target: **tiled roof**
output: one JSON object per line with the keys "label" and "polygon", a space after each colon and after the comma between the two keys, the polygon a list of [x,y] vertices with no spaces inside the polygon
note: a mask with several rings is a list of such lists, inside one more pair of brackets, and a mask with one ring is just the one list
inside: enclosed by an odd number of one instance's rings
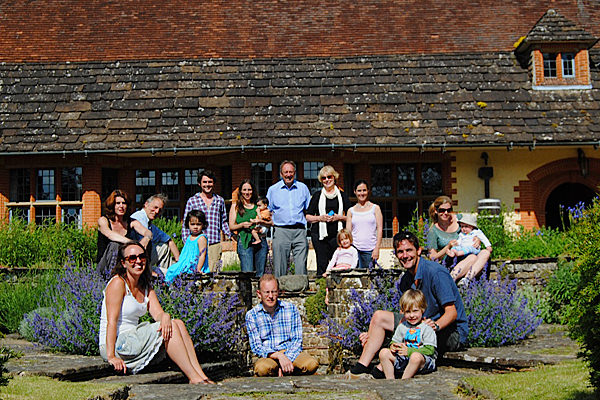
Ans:
{"label": "tiled roof", "polygon": [[253,60],[197,60],[85,63],[0,64],[0,153],[29,152],[160,150],[195,148],[225,148],[251,146],[367,145],[372,146],[451,146],[533,143],[574,143],[600,140],[600,125],[599,54],[592,52],[592,90],[532,91],[530,77],[511,52],[494,53]]}
{"label": "tiled roof", "polygon": [[400,0],[260,0],[195,1],[185,0],[124,0],[116,1],[94,0],[54,0],[50,1],[0,1],[0,62],[92,61],[236,58],[323,57],[511,51],[514,43],[529,31],[546,11],[552,8],[593,34],[600,35],[600,3],[596,0],[479,0],[428,1]]}
{"label": "tiled roof", "polygon": [[574,42],[594,44],[599,39],[582,28],[566,18],[553,9],[549,9],[541,18],[527,35],[525,39],[526,43],[544,43],[567,42]]}

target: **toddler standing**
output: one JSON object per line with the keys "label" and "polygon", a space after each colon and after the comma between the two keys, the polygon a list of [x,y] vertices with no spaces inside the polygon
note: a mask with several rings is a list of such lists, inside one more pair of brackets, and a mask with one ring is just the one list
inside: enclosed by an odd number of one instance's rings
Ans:
{"label": "toddler standing", "polygon": [[419,290],[410,289],[405,291],[400,300],[400,309],[404,315],[403,320],[398,326],[395,331],[390,348],[382,348],[379,353],[380,364],[375,367],[381,375],[382,371],[386,379],[395,379],[395,371],[402,372],[402,379],[408,379],[420,372],[425,373],[433,372],[436,368],[437,346],[437,338],[434,329],[423,321],[423,314],[427,307],[427,303],[424,294]]}
{"label": "toddler standing", "polygon": [[206,273],[210,272],[208,264],[207,247],[208,243],[207,238],[202,232],[208,226],[206,217],[204,212],[199,210],[193,210],[188,213],[185,221],[185,225],[190,231],[190,235],[186,241],[178,261],[169,267],[165,276],[165,281],[169,284],[179,275],[185,273],[191,274],[196,272],[201,273]]}

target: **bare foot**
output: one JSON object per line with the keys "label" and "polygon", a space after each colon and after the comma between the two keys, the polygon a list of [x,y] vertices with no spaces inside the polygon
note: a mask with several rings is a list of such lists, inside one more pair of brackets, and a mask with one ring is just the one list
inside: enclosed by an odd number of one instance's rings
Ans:
{"label": "bare foot", "polygon": [[203,384],[205,385],[210,384],[214,384],[216,383],[208,378],[206,378],[196,381],[189,381],[189,384]]}

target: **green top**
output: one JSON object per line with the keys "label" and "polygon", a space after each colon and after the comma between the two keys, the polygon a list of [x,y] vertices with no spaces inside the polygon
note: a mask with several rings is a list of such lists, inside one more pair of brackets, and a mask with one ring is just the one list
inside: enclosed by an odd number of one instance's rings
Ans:
{"label": "green top", "polygon": [[460,228],[459,228],[454,232],[445,232],[441,230],[434,225],[433,224],[428,233],[427,238],[427,249],[432,249],[438,251],[445,247],[450,241],[458,239]]}
{"label": "green top", "polygon": [[[248,222],[252,219],[255,219],[257,216],[257,207],[255,204],[252,209],[245,208],[245,211],[242,217],[238,212],[236,215],[236,225],[244,222]],[[239,230],[239,236],[238,245],[242,245],[246,250],[252,241],[251,228],[244,228]]]}

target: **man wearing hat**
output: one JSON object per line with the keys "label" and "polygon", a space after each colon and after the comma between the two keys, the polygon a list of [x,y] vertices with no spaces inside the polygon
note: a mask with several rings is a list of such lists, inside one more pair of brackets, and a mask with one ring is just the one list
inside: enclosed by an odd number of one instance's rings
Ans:
{"label": "man wearing hat", "polygon": [[458,214],[458,221],[461,231],[457,239],[458,244],[447,251],[447,255],[450,257],[458,257],[470,254],[474,254],[477,255],[480,251],[479,246],[474,248],[474,239],[478,238],[488,251],[492,252],[491,244],[489,240],[481,230],[477,228],[477,223],[476,216],[472,214]]}

